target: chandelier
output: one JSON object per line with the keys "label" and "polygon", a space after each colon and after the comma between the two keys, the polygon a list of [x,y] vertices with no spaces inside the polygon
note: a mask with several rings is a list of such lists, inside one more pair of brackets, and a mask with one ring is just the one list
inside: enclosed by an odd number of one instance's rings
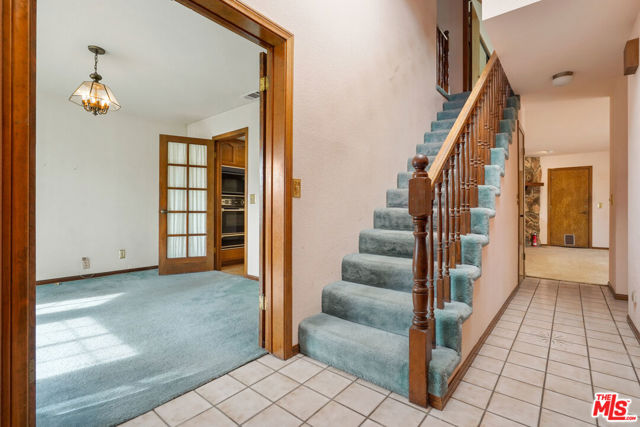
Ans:
{"label": "chandelier", "polygon": [[98,56],[105,54],[105,50],[99,46],[89,45],[88,50],[94,54],[94,72],[90,74],[91,81],[84,81],[73,93],[69,98],[70,101],[83,107],[88,112],[93,113],[93,115],[103,115],[110,111],[116,111],[120,109],[120,105],[109,87],[99,82],[103,77],[97,72]]}

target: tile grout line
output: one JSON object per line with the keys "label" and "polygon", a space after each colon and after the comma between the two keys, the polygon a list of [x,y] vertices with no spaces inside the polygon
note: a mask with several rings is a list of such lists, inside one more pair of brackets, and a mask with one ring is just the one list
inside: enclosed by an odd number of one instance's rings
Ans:
{"label": "tile grout line", "polygon": [[488,408],[495,393],[496,388],[508,359],[514,345],[523,323],[530,306],[535,296],[535,294],[540,284],[539,278],[529,301],[527,304],[527,310],[519,324],[518,329],[509,349],[507,357],[503,363],[502,367],[495,383],[492,390],[488,401],[486,406],[483,411],[482,415],[479,421],[481,425],[488,410]]}
{"label": "tile grout line", "polygon": [[[593,378],[593,372],[591,364],[591,360],[589,348],[589,343],[584,312],[584,305],[582,299],[582,286],[584,285],[579,285],[578,290],[579,288],[580,302],[583,324],[583,328],[585,335],[585,340],[587,355],[587,359],[589,370],[589,375],[591,384],[592,396],[595,396],[595,388]],[[600,425],[599,421],[596,417],[596,425]]]}
{"label": "tile grout line", "polygon": [[540,426],[541,422],[542,413],[545,394],[546,388],[546,382],[551,350],[552,344],[554,327],[555,319],[557,308],[558,296],[560,283],[557,281],[555,281],[555,297],[553,313],[552,317],[551,324],[549,339],[549,343],[547,351],[547,355],[545,365],[544,377],[542,387],[541,394],[541,398],[539,406],[537,425]]}

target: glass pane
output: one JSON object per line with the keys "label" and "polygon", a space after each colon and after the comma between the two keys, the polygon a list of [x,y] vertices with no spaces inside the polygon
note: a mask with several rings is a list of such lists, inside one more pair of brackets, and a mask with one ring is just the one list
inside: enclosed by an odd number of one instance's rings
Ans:
{"label": "glass pane", "polygon": [[189,211],[207,211],[207,190],[189,190]]}
{"label": "glass pane", "polygon": [[186,167],[174,166],[168,166],[168,187],[186,187]]}
{"label": "glass pane", "polygon": [[186,214],[182,213],[167,213],[167,232],[169,235],[174,234],[186,234]]}
{"label": "glass pane", "polygon": [[187,210],[186,207],[186,196],[187,190],[168,190],[168,204],[167,209],[170,211],[183,211]]}
{"label": "glass pane", "polygon": [[206,234],[206,213],[189,213],[189,234]]}
{"label": "glass pane", "polygon": [[191,144],[189,146],[189,164],[194,165],[207,166],[207,145]]}
{"label": "glass pane", "polygon": [[206,236],[189,236],[189,257],[206,256]]}
{"label": "glass pane", "polygon": [[186,237],[182,236],[176,237],[167,237],[167,258],[182,258],[186,257]]}
{"label": "glass pane", "polygon": [[206,176],[207,168],[189,168],[189,188],[207,188]]}
{"label": "glass pane", "polygon": [[186,154],[187,144],[182,143],[168,142],[168,163],[179,164],[186,164]]}

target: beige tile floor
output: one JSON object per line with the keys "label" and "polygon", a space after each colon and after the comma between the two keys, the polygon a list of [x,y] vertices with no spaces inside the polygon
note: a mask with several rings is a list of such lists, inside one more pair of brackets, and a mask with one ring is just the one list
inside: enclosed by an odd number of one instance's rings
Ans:
{"label": "beige tile floor", "polygon": [[614,391],[633,399],[631,413],[640,415],[640,347],[626,321],[626,302],[612,300],[607,289],[596,286],[527,278],[522,284],[443,411],[414,407],[404,398],[367,382],[301,355],[284,362],[267,355],[124,424],[128,426],[293,426],[403,426],[564,426],[605,425],[602,420],[589,417],[594,391]]}

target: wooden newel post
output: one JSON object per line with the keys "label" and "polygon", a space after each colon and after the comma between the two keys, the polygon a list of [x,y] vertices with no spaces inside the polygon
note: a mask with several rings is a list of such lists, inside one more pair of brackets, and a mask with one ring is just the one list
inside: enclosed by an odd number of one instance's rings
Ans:
{"label": "wooden newel post", "polygon": [[425,155],[417,154],[412,161],[415,171],[409,182],[408,212],[413,218],[415,244],[413,262],[413,308],[414,314],[409,334],[409,400],[413,403],[424,407],[428,406],[428,369],[431,357],[434,330],[429,327],[433,316],[433,286],[428,286],[428,279],[429,269],[433,274],[433,265],[429,268],[428,263],[427,240],[427,222],[432,219],[433,206],[431,181],[426,170],[428,163],[428,159]]}

